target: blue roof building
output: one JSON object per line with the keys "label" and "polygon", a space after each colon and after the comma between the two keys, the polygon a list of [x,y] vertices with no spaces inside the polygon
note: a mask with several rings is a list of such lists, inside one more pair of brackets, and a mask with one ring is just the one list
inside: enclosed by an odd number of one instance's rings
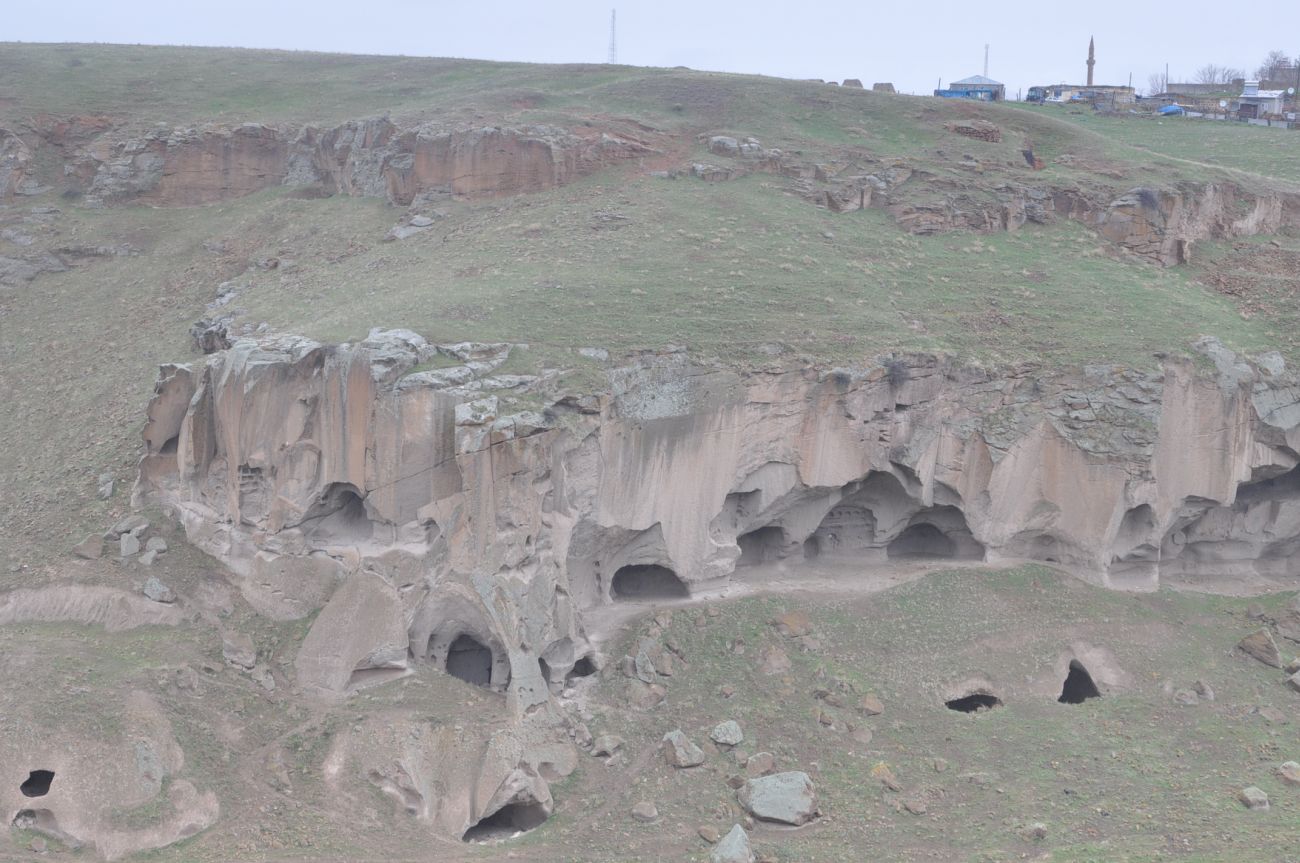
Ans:
{"label": "blue roof building", "polygon": [[976,75],[953,82],[947,88],[934,90],[934,96],[945,98],[959,98],[974,99],[984,101],[1000,101],[1005,99],[1005,85],[982,75]]}

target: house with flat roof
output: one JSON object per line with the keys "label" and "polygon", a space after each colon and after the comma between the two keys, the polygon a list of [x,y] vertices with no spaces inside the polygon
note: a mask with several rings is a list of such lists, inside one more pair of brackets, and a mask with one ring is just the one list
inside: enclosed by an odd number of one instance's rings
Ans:
{"label": "house with flat roof", "polygon": [[1238,117],[1242,119],[1262,119],[1269,116],[1282,115],[1287,94],[1286,90],[1262,90],[1258,81],[1245,81],[1243,87],[1242,93],[1238,100]]}

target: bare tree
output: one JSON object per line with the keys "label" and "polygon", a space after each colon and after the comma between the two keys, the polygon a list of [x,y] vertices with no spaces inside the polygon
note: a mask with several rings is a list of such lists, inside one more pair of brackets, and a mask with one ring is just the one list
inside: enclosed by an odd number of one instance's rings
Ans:
{"label": "bare tree", "polygon": [[1276,81],[1293,68],[1292,60],[1283,52],[1279,50],[1272,50],[1266,57],[1263,62],[1256,70],[1256,76],[1261,81]]}
{"label": "bare tree", "polygon": [[1168,82],[1164,72],[1150,74],[1148,81],[1148,86],[1146,95],[1150,96],[1167,92]]}
{"label": "bare tree", "polygon": [[1204,84],[1230,84],[1235,80],[1245,77],[1240,69],[1213,64],[1207,64],[1196,71],[1196,82]]}

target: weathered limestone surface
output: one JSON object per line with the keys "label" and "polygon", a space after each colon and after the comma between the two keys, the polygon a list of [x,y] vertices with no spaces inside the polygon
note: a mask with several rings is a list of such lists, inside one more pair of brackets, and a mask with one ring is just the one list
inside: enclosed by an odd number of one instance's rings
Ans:
{"label": "weathered limestone surface", "polygon": [[[0,804],[16,826],[26,827],[57,839],[70,848],[88,846],[104,859],[111,860],[166,846],[202,831],[218,820],[220,806],[215,794],[196,785],[200,781],[186,770],[184,755],[164,710],[150,694],[133,690],[116,699],[102,699],[95,705],[106,721],[123,730],[119,736],[50,734],[46,719],[25,705],[7,717],[6,734],[0,738]],[[30,771],[38,768],[54,773],[47,792],[35,798],[24,795],[20,790]],[[156,807],[171,815],[141,821],[151,826],[133,828],[124,826],[122,814]]]}
{"label": "weathered limestone surface", "polygon": [[[681,353],[650,357],[611,373],[610,391],[581,411],[559,398],[546,413],[500,417],[488,390],[521,382],[491,376],[508,347],[469,345],[435,348],[411,332],[377,331],[358,344],[327,346],[289,336],[240,341],[196,366],[164,366],[149,416],[139,492],[174,510],[194,543],[227,562],[243,578],[242,591],[263,612],[287,620],[323,607],[297,661],[303,685],[341,693],[403,671],[407,657],[445,665],[455,639],[465,635],[491,653],[490,685],[506,691],[520,713],[549,700],[538,657],[556,683],[589,653],[581,610],[618,599],[621,578],[664,579],[692,588],[725,582],[736,567],[792,555],[869,561],[919,555],[999,561],[1029,559],[1058,563],[1106,585],[1150,590],[1162,573],[1297,578],[1300,569],[1300,386],[1270,358],[1247,362],[1209,339],[1198,347],[1217,367],[1217,377],[1197,373],[1194,362],[1170,362],[1158,373],[1094,366],[1050,380],[1024,368],[995,373],[921,355],[857,370],[738,373],[695,367]],[[405,374],[441,349],[463,359],[462,367]]]}
{"label": "weathered limestone surface", "polygon": [[[231,199],[276,185],[323,187],[327,192],[383,198],[405,206],[421,194],[479,197],[533,192],[563,184],[606,165],[655,151],[646,143],[630,135],[542,126],[462,128],[430,124],[402,127],[383,117],[350,122],[331,129],[245,124],[237,127],[165,128],[132,134],[127,130],[109,130],[89,141],[45,140],[68,160],[67,176],[83,179],[90,200],[105,203],[139,201],[162,206],[189,206]],[[15,189],[31,154],[23,142],[0,131],[0,179]]]}

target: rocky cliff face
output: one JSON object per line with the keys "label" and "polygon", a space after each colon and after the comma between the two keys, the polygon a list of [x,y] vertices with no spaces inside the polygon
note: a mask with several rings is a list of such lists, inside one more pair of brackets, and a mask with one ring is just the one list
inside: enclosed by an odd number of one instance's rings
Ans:
{"label": "rocky cliff face", "polygon": [[[139,492],[176,512],[193,542],[225,561],[242,577],[242,592],[261,612],[281,620],[319,613],[296,663],[301,686],[337,695],[404,674],[412,663],[431,662],[453,671],[474,650],[476,683],[506,691],[517,717],[547,706],[550,685],[597,660],[585,635],[584,611],[629,598],[686,593],[724,585],[739,566],[823,556],[872,563],[914,557],[1048,561],[1115,588],[1151,589],[1166,573],[1192,578],[1245,573],[1290,580],[1300,575],[1300,388],[1275,355],[1247,362],[1207,339],[1199,348],[1218,368],[1210,377],[1185,360],[1148,374],[1101,365],[1047,380],[1028,368],[997,373],[918,355],[856,370],[738,373],[696,367],[680,354],[650,357],[610,373],[610,390],[599,397],[553,399],[545,412],[498,416],[494,390],[545,389],[545,382],[493,373],[509,346],[463,345],[434,348],[410,332],[389,330],[352,345],[328,346],[293,337],[241,340],[197,366],[164,366],[149,413]],[[410,372],[438,352],[462,363],[439,371]]]}
{"label": "rocky cliff face", "polygon": [[[629,122],[567,128],[549,125],[454,127],[436,123],[401,125],[387,118],[360,119],[331,128],[260,125],[134,131],[106,117],[37,118],[24,136],[0,129],[0,198],[48,190],[34,170],[36,151],[51,150],[63,167],[58,182],[85,194],[89,204],[147,203],[156,206],[187,206],[216,203],[279,185],[312,188],[328,193],[382,198],[399,207],[437,196],[480,198],[543,191],[625,160],[652,157],[661,162],[673,147],[667,135]],[[699,139],[718,160],[656,173],[718,183],[758,172],[782,176],[791,192],[838,213],[873,208],[886,210],[904,230],[918,235],[956,231],[1015,231],[1028,222],[1044,224],[1064,219],[1084,222],[1124,250],[1167,266],[1188,261],[1193,244],[1204,239],[1271,233],[1300,223],[1300,196],[1284,191],[1254,192],[1225,181],[1175,189],[1117,188],[1105,181],[1087,189],[1042,178],[1013,182],[957,184],[900,159],[881,159],[857,150],[819,160],[762,146],[756,139],[704,134]],[[979,163],[962,164],[978,174]]]}
{"label": "rocky cliff face", "polygon": [[102,117],[39,118],[24,137],[0,129],[0,198],[34,188],[31,164],[34,150],[46,149],[64,163],[60,181],[86,194],[88,202],[108,204],[139,202],[157,206],[192,206],[232,199],[276,185],[320,187],[331,193],[379,197],[405,207],[421,194],[479,197],[538,191],[560,185],[615,162],[656,152],[649,142],[628,130],[567,129],[541,125],[462,127],[427,124],[400,126],[385,118],[358,120],[331,129],[253,124],[223,127],[130,130]]}

